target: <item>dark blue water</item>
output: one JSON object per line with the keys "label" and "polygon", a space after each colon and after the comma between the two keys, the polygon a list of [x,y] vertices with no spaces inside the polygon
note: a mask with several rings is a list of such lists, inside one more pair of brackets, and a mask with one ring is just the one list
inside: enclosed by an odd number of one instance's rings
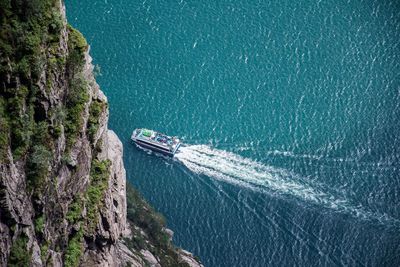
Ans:
{"label": "dark blue water", "polygon": [[[206,266],[400,266],[400,2],[394,1],[160,1],[98,0],[92,1],[67,1],[67,13],[70,23],[82,31],[91,45],[91,53],[102,74],[97,80],[110,101],[110,126],[124,142],[124,160],[128,178],[143,194],[155,208],[166,216],[169,227],[175,231],[175,243],[199,256]],[[173,160],[146,153],[128,142],[132,129],[145,127],[181,137],[187,145]]]}

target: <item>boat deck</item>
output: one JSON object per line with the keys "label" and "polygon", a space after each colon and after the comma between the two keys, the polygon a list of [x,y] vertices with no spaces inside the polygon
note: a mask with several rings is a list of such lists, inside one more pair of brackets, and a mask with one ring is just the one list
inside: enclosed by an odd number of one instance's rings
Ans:
{"label": "boat deck", "polygon": [[142,147],[147,148],[154,151],[159,152],[173,156],[179,148],[180,142],[178,138],[169,136],[152,130],[144,129],[135,129],[132,134],[131,139],[138,145]]}

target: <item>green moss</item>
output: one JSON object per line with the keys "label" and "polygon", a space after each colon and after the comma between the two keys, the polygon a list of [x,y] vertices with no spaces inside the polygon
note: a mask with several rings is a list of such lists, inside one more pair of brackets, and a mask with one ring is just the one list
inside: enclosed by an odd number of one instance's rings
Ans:
{"label": "green moss", "polygon": [[65,267],[74,267],[78,266],[83,252],[83,232],[81,229],[76,233],[75,233],[73,237],[69,240],[65,255],[64,264]]}
{"label": "green moss", "polygon": [[8,266],[11,267],[17,267],[30,266],[31,258],[31,251],[28,250],[27,245],[28,241],[28,237],[25,234],[21,233],[14,242],[10,250],[10,253],[8,261]]}

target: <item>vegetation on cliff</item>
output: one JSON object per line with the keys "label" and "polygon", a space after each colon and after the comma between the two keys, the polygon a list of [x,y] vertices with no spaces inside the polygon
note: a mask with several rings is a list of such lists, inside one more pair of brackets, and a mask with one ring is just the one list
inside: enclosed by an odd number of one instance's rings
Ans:
{"label": "vegetation on cliff", "polygon": [[26,249],[28,241],[28,237],[24,234],[22,232],[16,239],[11,248],[8,262],[7,266],[10,267],[28,266],[30,265],[31,257],[31,253]]}
{"label": "vegetation on cliff", "polygon": [[190,266],[186,262],[182,261],[176,248],[172,243],[170,234],[166,232],[165,218],[159,213],[154,210],[143,198],[138,191],[133,188],[128,182],[127,184],[126,194],[127,200],[127,218],[132,230],[132,236],[129,238],[125,238],[125,244],[133,251],[147,250],[160,259],[159,260],[161,266],[179,266],[186,267]]}
{"label": "vegetation on cliff", "polygon": [[[65,137],[65,147],[62,158],[69,160],[69,153],[83,127],[85,109],[89,102],[89,86],[84,74],[85,54],[89,48],[82,34],[62,20],[60,1],[52,0],[23,0],[19,1],[1,0],[0,7],[0,166],[20,162],[19,166],[25,166],[26,190],[31,199],[34,209],[34,229],[42,250],[43,259],[45,263],[49,244],[54,249],[57,245],[48,243],[44,230],[46,223],[44,196],[50,194],[57,179],[55,171],[62,166],[55,157],[56,143],[60,143],[60,138]],[[85,205],[92,229],[97,220],[98,209],[107,180],[109,161],[104,164],[93,159],[90,184],[82,196],[72,204],[73,216],[69,212],[67,220],[72,223],[79,219],[82,220],[82,208],[73,210],[76,203]],[[8,212],[9,208],[4,202],[0,207],[1,212],[9,215],[7,220],[2,219],[9,227],[17,231],[15,240],[10,249],[10,264],[17,258],[20,266],[28,266],[30,261],[19,257],[24,254],[29,256],[30,252],[26,242],[28,238],[22,231],[26,226],[18,224],[17,220]],[[65,254],[66,263],[74,267],[80,258],[76,259],[78,242],[82,242],[82,230],[71,232]],[[100,113],[97,108],[91,113],[90,134],[94,135],[98,127]],[[67,50],[63,49],[61,37],[67,39]],[[57,102],[50,100],[55,94],[62,99]],[[83,223],[88,230],[89,219]],[[103,174],[99,175],[99,168]],[[1,186],[4,180],[0,180]],[[103,103],[98,105],[107,106]]]}
{"label": "vegetation on cliff", "polygon": [[[62,1],[52,0],[0,0],[0,215],[1,230],[0,235],[0,265],[18,266],[51,265],[59,261],[66,266],[77,266],[91,260],[88,251],[104,252],[101,241],[108,246],[120,241],[123,223],[117,221],[126,216],[115,217],[114,211],[120,211],[126,200],[116,201],[112,192],[114,175],[112,171],[114,164],[107,156],[106,140],[107,102],[100,97],[87,59],[88,44],[81,33],[66,23],[62,13]],[[147,250],[157,257],[163,266],[185,266],[166,232],[164,218],[152,209],[129,185],[128,216],[133,233],[132,238],[125,239],[126,244],[140,257],[140,250]],[[104,222],[106,214],[112,214],[114,224],[120,224],[118,230],[99,230],[111,222]],[[118,203],[108,212],[105,199]]]}
{"label": "vegetation on cliff", "polygon": [[58,56],[57,51],[53,48],[58,46],[61,30],[63,25],[59,11],[59,2],[54,0],[42,1],[19,1],[1,0],[0,5],[0,101],[1,122],[0,145],[0,160],[4,161],[7,147],[11,145],[14,160],[19,160],[30,156],[36,150],[30,150],[32,143],[32,137],[37,124],[44,119],[43,110],[39,104],[40,98],[38,83],[41,75],[46,65],[50,65],[50,59]]}
{"label": "vegetation on cliff", "polygon": [[[54,130],[52,122],[46,118],[45,109],[41,102],[45,93],[40,91],[39,84],[44,71],[47,73],[53,59],[59,60],[58,49],[63,24],[58,1],[19,1],[1,0],[0,5],[0,165],[11,164],[10,159],[15,163],[19,162],[20,166],[25,166],[26,183],[26,191],[31,197],[35,211],[35,217],[38,224],[34,226],[38,232],[38,236],[43,236],[40,232],[44,224],[43,208],[41,198],[45,188],[45,183],[49,175],[49,167],[52,160],[54,147],[54,138],[51,138],[51,134]],[[18,225],[18,219],[13,217],[5,201],[0,204],[0,213],[10,214],[5,222],[15,236],[14,241],[10,249],[9,260],[9,265],[16,264],[16,266],[30,266],[31,249],[27,246],[28,238],[23,231],[25,225]],[[6,196],[6,190],[2,179],[0,185]],[[10,150],[12,154],[10,158],[8,154]]]}
{"label": "vegetation on cliff", "polygon": [[69,54],[66,65],[68,72],[69,91],[67,95],[66,108],[65,130],[66,136],[66,150],[68,152],[76,140],[76,138],[83,124],[83,118],[81,115],[85,108],[85,104],[89,101],[88,87],[88,83],[82,74],[85,60],[84,58],[84,54],[87,50],[88,45],[82,34],[71,26],[69,24],[67,28],[68,29],[69,37],[68,42]]}

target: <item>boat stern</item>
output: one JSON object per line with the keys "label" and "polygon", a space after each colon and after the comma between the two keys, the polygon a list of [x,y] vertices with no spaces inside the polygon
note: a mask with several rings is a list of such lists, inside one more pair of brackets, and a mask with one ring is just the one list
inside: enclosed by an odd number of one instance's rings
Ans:
{"label": "boat stern", "polygon": [[175,146],[172,152],[173,157],[178,151],[181,145],[180,141],[178,139],[178,141]]}

